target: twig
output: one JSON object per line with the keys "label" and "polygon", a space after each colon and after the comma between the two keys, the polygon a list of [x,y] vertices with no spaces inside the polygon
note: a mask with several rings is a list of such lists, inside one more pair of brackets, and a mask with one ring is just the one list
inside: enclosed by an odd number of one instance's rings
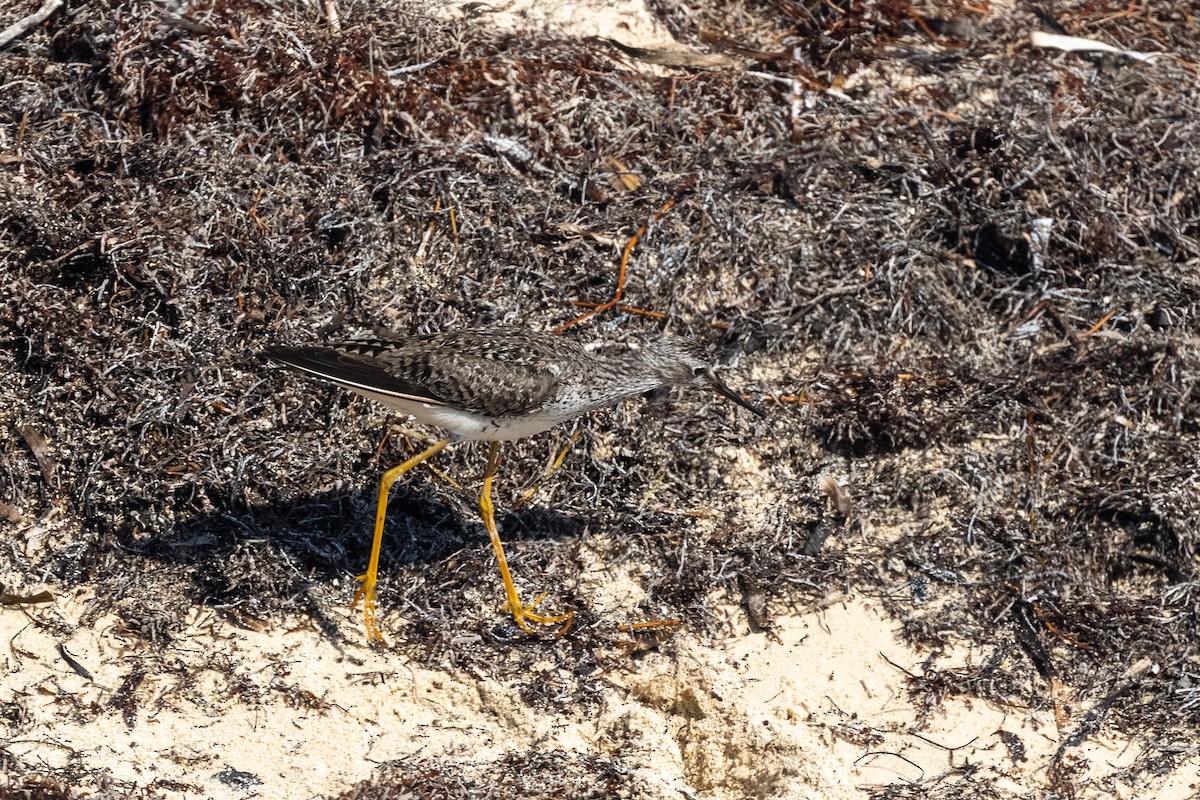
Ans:
{"label": "twig", "polygon": [[[663,312],[656,311],[623,305],[616,305],[618,312],[646,316],[660,320],[667,319],[668,315]],[[587,301],[571,301],[575,307],[596,309],[603,304]]]}
{"label": "twig", "polygon": [[1106,314],[1087,331],[1084,335],[1086,337],[1091,336],[1098,332],[1101,328],[1109,322],[1117,312],[1118,308],[1114,308]]}
{"label": "twig", "polygon": [[45,0],[41,8],[37,11],[19,20],[0,32],[0,47],[4,46],[13,40],[21,36],[29,30],[43,22],[63,5],[63,0]]}
{"label": "twig", "polygon": [[1078,37],[1066,36],[1040,31],[1035,31],[1030,34],[1030,42],[1034,47],[1054,48],[1069,52],[1074,51],[1101,51],[1125,56],[1141,62],[1151,62],[1160,57],[1173,54],[1160,52],[1140,52],[1128,50],[1110,45],[1096,40]]}
{"label": "twig", "polygon": [[625,247],[620,264],[617,280],[617,284],[613,297],[609,300],[596,306],[585,313],[554,329],[555,334],[561,333],[570,327],[596,314],[609,309],[619,304],[623,294],[627,267],[631,252],[645,232],[650,222],[656,221],[669,211],[675,204],[675,199],[671,199],[655,212],[649,221],[643,224],[629,241]]}
{"label": "twig", "polygon": [[332,31],[339,34],[341,30],[340,17],[336,0],[324,0],[324,6],[327,20]]}

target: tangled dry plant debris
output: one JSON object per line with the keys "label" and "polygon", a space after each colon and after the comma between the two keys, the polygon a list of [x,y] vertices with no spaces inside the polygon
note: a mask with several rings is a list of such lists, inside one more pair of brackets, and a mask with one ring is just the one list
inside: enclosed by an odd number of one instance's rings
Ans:
{"label": "tangled dry plant debris", "polygon": [[[579,616],[568,640],[525,642],[499,623],[472,500],[429,474],[394,493],[381,596],[406,656],[519,680],[532,662],[549,660],[566,676],[553,692],[530,680],[529,704],[564,709],[593,702],[618,634],[576,589],[582,536],[616,565],[641,559],[646,601],[630,618],[681,617],[693,631],[711,630],[711,591],[754,588],[756,617],[815,605],[849,587],[884,598],[912,641],[935,652],[966,641],[993,655],[980,668],[914,674],[909,688],[931,708],[953,694],[1042,709],[1054,706],[1053,680],[1078,688],[1065,743],[1051,789],[1071,795],[1070,738],[1108,726],[1153,743],[1128,780],[1196,753],[1180,743],[1200,722],[1198,613],[1200,300],[1200,98],[1194,90],[1197,30],[1170,6],[1059,5],[1052,22],[1064,31],[1180,56],[1150,64],[1020,45],[1050,18],[1022,7],[984,17],[968,5],[939,20],[907,2],[730,4],[660,0],[648,5],[678,40],[753,69],[642,68],[616,49],[529,32],[503,35],[408,4],[341,3],[339,31],[308,6],[272,0],[214,0],[162,9],[144,0],[100,0],[54,14],[0,51],[0,419],[10,434],[0,448],[1,574],[24,595],[39,581],[94,591],[91,620],[115,612],[127,635],[162,646],[181,637],[186,608],[207,605],[252,626],[300,612],[338,638],[331,616],[361,561],[375,473],[411,450],[372,406],[333,390],[297,386],[255,358],[262,344],[388,327],[406,331],[514,321],[549,330],[612,294],[623,246],[652,219],[632,256],[623,301],[660,316],[605,311],[565,335],[629,341],[667,331],[705,335],[736,364],[741,385],[773,406],[767,425],[736,418],[715,400],[679,397],[598,416],[536,501],[500,520],[524,572]],[[563,439],[525,442],[511,451],[504,507],[529,488]],[[420,796],[487,795],[485,783],[450,785],[434,765],[409,764],[387,780]],[[547,754],[513,796],[540,796],[560,785],[563,754]],[[853,495],[854,537],[816,485],[833,471]],[[439,468],[463,481],[480,474],[483,454],[460,447]],[[589,796],[621,796],[619,764],[573,765],[600,779]],[[147,657],[111,700],[126,703],[147,674],[172,668]],[[716,456],[743,447],[756,453],[761,473],[744,475]],[[778,501],[757,515],[738,510],[748,487]],[[0,765],[12,776],[35,771],[0,743]],[[934,782],[921,797],[957,797],[961,787]],[[37,9],[27,3],[0,13],[4,26]],[[23,725],[18,698],[3,723],[16,735]],[[877,797],[911,796],[898,784]]]}

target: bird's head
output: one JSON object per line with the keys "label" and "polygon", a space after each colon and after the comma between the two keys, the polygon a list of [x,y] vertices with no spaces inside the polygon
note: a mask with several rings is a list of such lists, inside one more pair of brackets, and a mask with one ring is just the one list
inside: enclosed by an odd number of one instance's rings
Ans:
{"label": "bird's head", "polygon": [[642,357],[654,364],[665,383],[676,385],[692,385],[709,388],[760,417],[765,417],[765,413],[731,390],[715,373],[716,365],[707,349],[694,340],[678,337],[664,338],[649,346]]}

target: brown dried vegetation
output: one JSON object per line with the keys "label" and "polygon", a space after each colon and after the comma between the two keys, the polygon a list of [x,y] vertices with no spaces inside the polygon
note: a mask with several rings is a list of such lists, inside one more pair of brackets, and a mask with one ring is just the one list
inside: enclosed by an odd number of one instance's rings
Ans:
{"label": "brown dried vegetation", "polygon": [[[512,321],[549,329],[577,313],[570,299],[605,300],[625,241],[671,197],[678,200],[634,250],[625,302],[666,315],[665,321],[611,312],[566,335],[636,339],[665,329],[707,336],[738,364],[736,382],[772,407],[768,423],[736,417],[715,399],[683,397],[601,415],[536,501],[500,520],[527,582],[554,587],[553,602],[580,612],[568,638],[528,641],[495,615],[489,553],[471,496],[427,476],[393,492],[380,600],[410,656],[518,677],[528,661],[554,659],[567,677],[555,693],[530,685],[533,705],[595,703],[596,657],[616,636],[572,589],[579,537],[604,532],[611,560],[644,559],[651,617],[666,609],[703,631],[712,588],[767,587],[769,608],[806,607],[846,587],[885,597],[913,640],[934,649],[965,639],[996,654],[976,672],[916,675],[911,688],[930,702],[958,692],[1022,706],[1047,706],[1051,676],[1079,689],[1100,717],[1079,721],[1084,734],[1104,724],[1163,743],[1162,757],[1199,722],[1200,340],[1199,96],[1190,64],[1035,50],[1020,41],[1047,21],[1022,8],[981,25],[966,5],[949,20],[921,19],[906,2],[650,4],[681,41],[721,43],[752,70],[636,70],[626,55],[601,43],[497,35],[472,22],[447,23],[403,5],[343,3],[344,30],[333,34],[306,4],[211,0],[172,16],[148,1],[76,3],[0,53],[0,420],[8,432],[0,456],[4,574],[95,588],[97,615],[115,609],[131,633],[170,642],[193,603],[267,619],[302,611],[322,623],[346,594],[329,583],[361,570],[377,473],[411,451],[400,436],[375,451],[385,427],[379,408],[267,368],[255,355],[263,343],[389,327],[404,331]],[[1070,32],[1197,60],[1197,30],[1172,4],[1058,4],[1054,21]],[[728,468],[713,452],[751,447],[766,466],[756,479],[786,500],[753,527],[697,526],[679,510],[738,521]],[[537,440],[508,448],[498,506],[509,508],[541,468],[549,445]],[[427,763],[386,779],[417,796],[491,795],[487,785],[456,785]],[[554,752],[525,780],[507,777],[514,798],[565,791]],[[816,479],[830,470],[849,476],[855,517],[835,516]],[[479,475],[483,453],[459,446],[438,465],[463,481]],[[595,762],[593,797],[619,796],[616,766]],[[122,693],[161,667],[145,660],[116,697],[133,725],[139,711]],[[31,525],[56,526],[34,552],[18,544]],[[633,190],[610,180],[614,158],[642,180]],[[49,450],[37,454],[18,428],[29,425]],[[1031,232],[1042,217],[1053,222],[1044,248]],[[790,78],[807,88],[791,112]],[[1072,784],[1066,769],[1052,777],[1065,797]],[[858,539],[860,522],[891,533]],[[0,750],[0,768],[25,769]],[[931,785],[921,797],[958,796]],[[1143,658],[1153,667],[1122,677]]]}

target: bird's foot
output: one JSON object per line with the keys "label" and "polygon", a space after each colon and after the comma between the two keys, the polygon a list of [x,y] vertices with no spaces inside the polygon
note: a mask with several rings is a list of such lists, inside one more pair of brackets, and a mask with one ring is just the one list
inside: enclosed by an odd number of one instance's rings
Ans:
{"label": "bird's foot", "polygon": [[359,584],[352,602],[351,608],[352,612],[357,606],[360,599],[364,602],[364,622],[368,641],[374,644],[384,644],[384,639],[376,621],[376,599],[375,595],[376,581],[369,574],[363,574],[356,578]]}
{"label": "bird's foot", "polygon": [[549,593],[544,592],[528,605],[521,604],[518,599],[515,604],[511,602],[506,603],[504,608],[512,613],[516,624],[527,633],[535,633],[534,625],[548,626],[563,623],[562,628],[554,634],[558,638],[566,633],[573,624],[574,616],[573,612],[569,612],[559,615],[546,615],[534,613],[536,609],[544,600]]}

